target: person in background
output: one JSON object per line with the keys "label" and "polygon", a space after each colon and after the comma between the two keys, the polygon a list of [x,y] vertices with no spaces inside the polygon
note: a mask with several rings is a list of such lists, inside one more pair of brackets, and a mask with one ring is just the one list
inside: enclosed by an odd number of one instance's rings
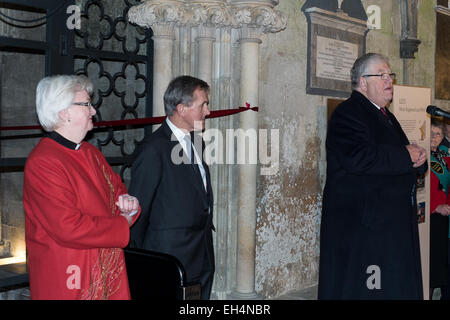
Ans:
{"label": "person in background", "polygon": [[425,173],[427,152],[424,148],[410,143],[396,118],[386,107],[392,101],[395,75],[391,70],[388,59],[381,54],[369,53],[357,58],[351,70],[351,80],[353,91],[350,97],[336,108],[329,122],[326,144],[327,158],[327,175],[323,198],[320,244],[318,299],[423,299],[423,290],[417,217],[416,190],[417,177]]}
{"label": "person in background", "polygon": [[119,175],[114,172],[100,151],[92,145],[83,141],[88,131],[93,128],[92,117],[97,113],[91,104],[92,84],[85,76],[65,75],[45,77],[38,83],[36,93],[36,108],[39,122],[47,133],[32,151],[27,159],[24,172],[23,200],[25,212],[26,238],[31,299],[130,299],[130,295],[123,250],[129,242],[129,228],[138,217],[140,210],[138,199],[129,195]]}
{"label": "person in background", "polygon": [[448,273],[448,248],[449,220],[450,208],[448,198],[448,191],[450,179],[450,175],[448,163],[449,159],[445,151],[441,150],[439,146],[444,138],[444,127],[442,123],[435,119],[431,119],[430,160],[430,210],[431,214],[430,221],[430,300],[432,299],[435,288],[441,288],[447,286],[448,281],[447,277]]}
{"label": "person in background", "polygon": [[448,150],[450,147],[450,120],[448,119],[444,119],[444,137],[441,142],[440,147],[442,146],[445,147],[445,150],[449,155]]}

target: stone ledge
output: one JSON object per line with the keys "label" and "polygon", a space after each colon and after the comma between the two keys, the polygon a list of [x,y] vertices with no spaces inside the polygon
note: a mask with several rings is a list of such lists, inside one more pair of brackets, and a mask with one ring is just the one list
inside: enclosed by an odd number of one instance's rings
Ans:
{"label": "stone ledge", "polygon": [[0,292],[8,291],[12,288],[23,287],[28,286],[29,279],[28,276],[28,271],[26,261],[21,263],[16,263],[4,265],[0,265]]}

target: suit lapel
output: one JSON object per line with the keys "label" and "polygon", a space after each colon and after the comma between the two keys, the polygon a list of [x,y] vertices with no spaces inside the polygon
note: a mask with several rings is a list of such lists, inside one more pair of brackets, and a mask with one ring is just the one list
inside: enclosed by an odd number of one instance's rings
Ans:
{"label": "suit lapel", "polygon": [[394,115],[387,109],[387,113],[391,120],[392,120],[393,126],[396,132],[401,138],[404,142],[405,144],[409,144],[409,140],[407,137],[400,124]]}
{"label": "suit lapel", "polygon": [[[386,113],[387,111],[388,118],[382,114],[381,110],[380,110],[374,105],[363,95],[357,91],[353,91],[352,96],[360,101],[360,105],[366,110],[374,116],[386,129],[390,131],[397,136],[404,142],[406,138],[406,144],[408,144],[408,140],[405,135],[394,115],[386,108]],[[390,118],[391,122],[388,122]]]}
{"label": "suit lapel", "polygon": [[[393,118],[391,114],[387,113],[388,115],[387,117],[382,114],[381,110],[376,109],[375,111],[379,120],[383,123],[383,125],[391,130],[394,130],[392,119]],[[375,106],[372,107],[376,108]]]}

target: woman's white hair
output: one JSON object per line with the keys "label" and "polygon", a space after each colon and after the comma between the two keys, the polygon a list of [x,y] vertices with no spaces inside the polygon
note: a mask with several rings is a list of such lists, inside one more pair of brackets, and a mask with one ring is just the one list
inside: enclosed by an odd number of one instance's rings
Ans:
{"label": "woman's white hair", "polygon": [[37,86],[36,93],[36,109],[39,121],[44,130],[49,132],[55,130],[60,124],[59,112],[70,107],[73,101],[76,92],[85,91],[90,95],[93,93],[93,84],[87,77],[74,75],[56,75],[41,79]]}

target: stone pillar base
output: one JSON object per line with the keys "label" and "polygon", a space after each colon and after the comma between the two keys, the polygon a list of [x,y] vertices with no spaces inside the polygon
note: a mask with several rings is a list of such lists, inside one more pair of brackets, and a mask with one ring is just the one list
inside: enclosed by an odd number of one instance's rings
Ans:
{"label": "stone pillar base", "polygon": [[256,292],[246,293],[244,293],[238,292],[234,290],[228,295],[227,299],[230,300],[264,300],[264,297]]}

